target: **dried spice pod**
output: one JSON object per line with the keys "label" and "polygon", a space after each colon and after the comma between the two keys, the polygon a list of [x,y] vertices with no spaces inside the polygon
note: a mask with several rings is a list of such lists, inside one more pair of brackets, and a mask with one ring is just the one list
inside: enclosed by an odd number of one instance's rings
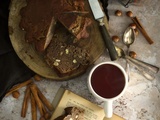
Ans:
{"label": "dried spice pod", "polygon": [[118,36],[114,35],[113,37],[112,35],[112,40],[115,42],[119,42],[120,38]]}
{"label": "dried spice pod", "polygon": [[132,11],[127,11],[126,14],[128,17],[133,17],[133,15]]}
{"label": "dried spice pod", "polygon": [[132,51],[130,51],[129,54],[130,57],[134,58],[138,57],[137,56],[136,52]]}
{"label": "dried spice pod", "polygon": [[120,10],[116,10],[115,13],[116,16],[122,16],[122,12]]}

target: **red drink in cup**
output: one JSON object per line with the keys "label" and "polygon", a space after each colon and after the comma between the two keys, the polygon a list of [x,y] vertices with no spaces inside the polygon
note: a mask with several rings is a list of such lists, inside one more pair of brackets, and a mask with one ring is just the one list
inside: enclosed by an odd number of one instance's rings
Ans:
{"label": "red drink in cup", "polygon": [[126,73],[124,69],[119,64],[112,62],[104,62],[99,64],[95,66],[94,66],[90,72],[88,79],[88,87],[91,93],[97,98],[103,100],[105,104],[104,103],[104,108],[106,115],[108,118],[112,117],[113,111],[112,107],[112,103],[114,100],[119,98],[124,92],[127,86],[128,82],[128,78]]}

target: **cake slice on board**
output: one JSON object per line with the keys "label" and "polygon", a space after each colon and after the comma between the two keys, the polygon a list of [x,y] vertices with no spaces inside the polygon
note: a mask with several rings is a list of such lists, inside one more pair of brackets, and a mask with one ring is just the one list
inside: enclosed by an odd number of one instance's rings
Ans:
{"label": "cake slice on board", "polygon": [[56,21],[53,15],[52,9],[53,5],[51,4],[52,0],[48,0],[47,2],[44,0],[27,0],[27,5],[21,9],[20,14],[21,14],[20,27],[22,30],[26,31],[25,40],[26,42],[30,43],[34,43],[35,46],[37,51],[41,52],[45,50],[49,44],[53,36],[55,26],[56,22]]}
{"label": "cake slice on board", "polygon": [[[27,5],[29,1],[32,2],[39,2],[42,0],[33,0],[35,1],[27,0],[20,0],[22,1],[16,0],[12,0],[10,7],[9,20],[9,25],[8,23],[9,29],[9,34],[11,41],[13,47],[17,54],[24,63],[32,70],[36,73],[46,78],[48,78],[54,80],[66,80],[77,76],[82,74],[87,70],[88,66],[94,63],[94,61],[98,59],[100,55],[104,52],[105,48],[101,35],[97,21],[94,20],[87,0],[83,0],[85,1],[85,7],[88,13],[85,11],[81,13],[78,11],[76,11],[76,14],[89,17],[91,19],[92,23],[91,25],[87,27],[87,31],[89,32],[89,37],[85,39],[82,39],[78,40],[75,36],[71,35],[68,36],[71,36],[66,38],[68,39],[62,39],[68,42],[67,43],[67,44],[71,44],[74,46],[80,47],[82,49],[87,49],[87,53],[88,52],[91,59],[89,65],[82,65],[85,67],[80,67],[71,74],[62,77],[58,76],[54,69],[53,69],[46,64],[46,62],[44,58],[44,53],[46,52],[46,48],[42,53],[37,51],[34,46],[36,46],[35,43],[39,41],[33,37],[29,37],[32,39],[27,39],[32,41],[28,42],[25,42],[27,33],[26,29],[20,28],[20,22],[23,18],[25,18],[20,15],[22,9],[24,9]],[[31,32],[35,32],[32,30],[35,30],[31,25],[30,18],[26,24],[23,24],[27,26],[25,27],[30,27]],[[39,6],[39,9],[37,6],[37,9],[38,9],[40,13],[43,9]],[[33,14],[29,14],[32,15],[37,12],[35,11],[29,11]],[[106,26],[108,25],[106,19],[105,22]],[[53,0],[48,0],[46,4],[51,1]],[[56,27],[58,22],[56,20]],[[48,12],[52,14],[52,11]],[[32,7],[36,7],[36,6],[33,5]],[[50,16],[50,22],[51,20],[52,16],[51,18]],[[40,31],[40,29],[36,29],[39,31]],[[40,22],[36,22],[37,24]],[[63,28],[65,28],[64,26],[63,24]],[[54,29],[57,30],[57,28]],[[68,35],[68,34],[69,33],[65,34]],[[44,3],[46,2],[45,0]],[[51,5],[53,4],[48,4]],[[72,13],[73,14],[74,10]]]}
{"label": "cake slice on board", "polygon": [[45,50],[48,46],[53,36],[53,35],[57,20],[63,24],[66,29],[78,39],[87,38],[89,37],[89,32],[87,32],[87,27],[91,25],[92,22],[90,18],[85,15],[89,12],[84,12],[84,0],[48,0],[47,2],[44,0],[27,0],[27,5],[23,8],[22,8],[20,12],[21,14],[21,18],[20,25],[21,29],[26,31],[25,40],[30,43],[34,43],[37,51],[41,52]]}
{"label": "cake slice on board", "polygon": [[72,34],[78,39],[85,38],[89,37],[89,34],[87,30],[87,27],[91,25],[92,22],[91,19],[86,15],[90,12],[86,10],[85,9],[85,0],[53,0],[53,5],[56,5],[53,7],[53,11],[55,18],[61,22],[67,30],[69,30],[71,34]]}

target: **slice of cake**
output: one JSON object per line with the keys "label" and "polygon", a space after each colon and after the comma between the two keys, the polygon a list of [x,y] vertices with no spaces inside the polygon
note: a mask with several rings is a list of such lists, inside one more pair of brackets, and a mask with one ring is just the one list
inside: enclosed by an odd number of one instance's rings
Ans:
{"label": "slice of cake", "polygon": [[55,40],[51,42],[47,49],[45,59],[47,63],[51,68],[55,68],[58,72],[60,76],[63,75],[71,73],[82,65],[86,66],[89,65],[90,61],[89,55],[87,51],[86,50],[76,46],[72,45],[67,45],[66,43],[62,42],[60,42]]}
{"label": "slice of cake", "polygon": [[53,120],[85,120],[83,119],[84,115],[83,117],[84,113],[84,109],[77,107],[69,107],[65,108],[65,114],[64,114],[60,116]]}
{"label": "slice of cake", "polygon": [[55,18],[54,18],[52,9],[53,5],[51,4],[52,2],[52,0],[47,0],[47,2],[44,0],[27,0],[27,6],[21,9],[20,13],[21,15],[20,28],[25,31],[26,31],[25,37],[25,41],[30,43],[34,43],[37,50],[40,51],[40,52],[45,50],[49,44],[53,36],[55,26],[56,22]]}
{"label": "slice of cake", "polygon": [[87,30],[87,27],[91,25],[92,22],[90,18],[88,16],[87,18],[88,11],[85,11],[85,0],[53,0],[53,4],[56,5],[53,7],[53,11],[54,15],[70,32],[71,33],[78,39],[84,38],[88,38],[89,36],[89,34]]}
{"label": "slice of cake", "polygon": [[22,8],[20,12],[21,16],[20,27],[22,30],[26,31],[25,38],[26,42],[32,43],[33,42],[38,52],[39,50],[40,52],[45,50],[49,44],[53,36],[54,31],[56,23],[58,19],[70,33],[71,33],[78,39],[85,38],[89,37],[89,33],[87,31],[87,27],[91,25],[91,19],[85,16],[86,12],[84,12],[84,0],[46,0],[48,1],[42,0],[26,0],[27,4],[24,8]]}

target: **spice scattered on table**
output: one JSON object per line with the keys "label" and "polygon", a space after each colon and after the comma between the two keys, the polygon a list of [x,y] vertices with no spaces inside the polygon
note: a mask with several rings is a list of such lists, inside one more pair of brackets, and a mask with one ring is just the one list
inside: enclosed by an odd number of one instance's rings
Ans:
{"label": "spice scattered on table", "polygon": [[126,14],[128,17],[133,17],[133,15],[132,11],[127,11]]}
{"label": "spice scattered on table", "polygon": [[116,10],[115,13],[116,16],[122,16],[122,11],[118,10]]}
{"label": "spice scattered on table", "polygon": [[[14,98],[18,98],[19,96],[20,95],[18,90],[23,87],[26,87],[26,89],[24,93],[25,94],[23,100],[21,111],[21,117],[25,118],[27,114],[26,115],[28,107],[28,106],[30,102],[31,108],[32,120],[37,120],[37,112],[39,111],[40,113],[40,118],[38,119],[45,120],[49,120],[51,116],[51,112],[53,111],[53,107],[52,105],[43,94],[38,87],[34,82],[34,80],[39,81],[42,79],[40,76],[37,75],[33,77],[35,79],[32,79],[32,78],[27,81],[24,82],[16,85],[12,87],[6,95],[7,96],[11,94]],[[38,111],[37,110],[38,108]]]}
{"label": "spice scattered on table", "polygon": [[134,58],[138,57],[137,56],[136,52],[132,51],[130,51],[129,54],[130,57]]}
{"label": "spice scattered on table", "polygon": [[113,35],[115,36],[112,36],[112,40],[115,42],[119,42],[120,40],[120,39],[117,35]]}

